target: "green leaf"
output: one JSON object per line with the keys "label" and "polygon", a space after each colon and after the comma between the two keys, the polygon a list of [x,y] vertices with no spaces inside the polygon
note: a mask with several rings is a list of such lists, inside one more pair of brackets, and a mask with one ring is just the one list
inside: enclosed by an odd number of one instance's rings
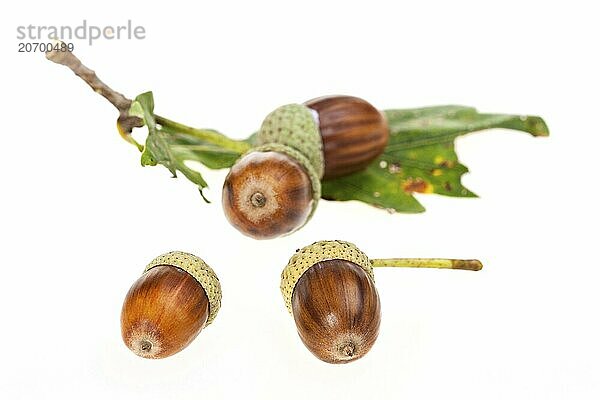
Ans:
{"label": "green leaf", "polygon": [[145,124],[148,128],[148,135],[141,158],[141,162],[143,166],[149,165],[154,166],[160,163],[172,173],[173,177],[177,177],[177,171],[181,172],[184,176],[198,186],[201,194],[203,188],[207,187],[207,184],[200,173],[192,169],[185,165],[186,158],[179,152],[174,149],[174,141],[172,135],[156,127],[154,112],[154,102],[152,92],[147,92],[137,96],[132,104],[130,112],[143,119]]}
{"label": "green leaf", "polygon": [[240,156],[240,152],[234,151],[215,145],[194,137],[169,130],[168,128],[163,128],[164,131],[170,134],[169,138],[173,152],[185,160],[196,161],[201,163],[211,169],[221,169],[231,167]]}
{"label": "green leaf", "polygon": [[383,154],[364,171],[347,176],[323,182],[323,198],[335,200],[358,200],[376,206],[400,212],[412,213],[424,211],[424,207],[414,198],[413,193],[433,193],[458,197],[476,197],[476,195],[464,186],[461,181],[462,175],[469,170],[460,163],[454,149],[454,140],[459,136],[472,132],[493,128],[503,128],[523,131],[535,136],[548,136],[548,129],[541,117],[479,113],[475,108],[451,105],[401,110],[390,110],[384,111],[390,125],[390,140]]}
{"label": "green leaf", "polygon": [[[467,133],[492,128],[504,128],[524,131],[536,136],[548,136],[548,129],[540,117],[479,113],[474,108],[459,106],[439,106],[415,109],[385,111],[390,127],[390,140],[383,154],[365,170],[352,175],[323,182],[323,197],[332,200],[357,200],[393,211],[412,213],[422,212],[425,208],[414,198],[413,193],[434,193],[458,197],[476,197],[474,193],[462,185],[461,177],[469,170],[460,163],[454,149],[454,138]],[[192,128],[158,116],[154,114],[154,101],[151,91],[137,97],[131,106],[130,114],[142,118],[148,129],[148,135],[141,159],[142,165],[164,165],[175,177],[179,172],[199,187],[200,193],[207,185],[201,174],[186,165],[185,161],[195,161],[213,169],[230,168],[243,153],[253,146],[255,134],[244,141],[233,140],[214,130]]]}
{"label": "green leaf", "polygon": [[179,145],[175,144],[172,148],[173,152],[183,159],[188,160],[197,161],[211,169],[222,169],[231,167],[240,156],[241,154],[209,145]]}
{"label": "green leaf", "polygon": [[322,196],[324,199],[341,201],[348,200],[358,200],[378,207],[396,211],[400,211],[410,213],[417,213],[425,211],[424,207],[411,195],[404,192],[396,182],[380,172],[379,167],[371,166],[365,170],[358,173],[343,177],[324,181],[322,185]]}

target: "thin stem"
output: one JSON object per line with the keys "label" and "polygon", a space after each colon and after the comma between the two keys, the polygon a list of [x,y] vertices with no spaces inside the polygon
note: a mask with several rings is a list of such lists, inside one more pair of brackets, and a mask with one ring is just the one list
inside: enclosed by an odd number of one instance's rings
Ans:
{"label": "thin stem", "polygon": [[[54,49],[46,53],[47,59],[70,69],[96,92],[104,97],[119,111],[118,128],[120,135],[127,141],[135,145],[140,151],[143,150],[143,146],[136,142],[131,135],[133,128],[145,126],[142,119],[128,114],[133,101],[111,88],[99,79],[96,73],[84,65],[72,52],[67,49],[65,51],[57,50]],[[198,129],[187,126],[157,115],[155,115],[156,122],[160,124],[167,131],[173,133],[180,133],[197,138],[226,149],[242,154],[249,150],[251,146],[245,142],[231,139],[224,135],[212,130]],[[60,46],[54,46],[58,49],[65,48]]]}
{"label": "thin stem", "polygon": [[478,271],[482,269],[483,265],[479,260],[442,259],[432,258],[395,258],[391,259],[375,259],[371,260],[373,267],[397,267],[422,268],[458,269],[463,270]]}
{"label": "thin stem", "polygon": [[251,146],[245,142],[232,139],[220,133],[213,130],[199,129],[187,126],[158,115],[155,115],[156,122],[162,126],[168,132],[185,134],[197,138],[226,149],[242,154],[249,150]]}
{"label": "thin stem", "polygon": [[54,46],[53,49],[46,53],[46,58],[51,61],[69,68],[96,92],[106,98],[119,112],[118,126],[119,132],[123,138],[129,142],[135,144],[139,149],[140,145],[129,135],[134,128],[144,126],[143,122],[140,118],[128,115],[132,100],[111,88],[99,79],[95,72],[84,65],[72,52],[67,49],[65,51],[57,50],[62,46]]}

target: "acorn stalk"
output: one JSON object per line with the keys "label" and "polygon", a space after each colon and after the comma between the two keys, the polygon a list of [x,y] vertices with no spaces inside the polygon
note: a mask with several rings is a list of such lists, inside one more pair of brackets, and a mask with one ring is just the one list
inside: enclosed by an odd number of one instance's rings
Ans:
{"label": "acorn stalk", "polygon": [[478,271],[482,269],[482,263],[478,260],[445,259],[433,258],[394,258],[390,259],[375,259],[371,260],[373,267],[395,267],[418,268],[456,269],[465,270]]}

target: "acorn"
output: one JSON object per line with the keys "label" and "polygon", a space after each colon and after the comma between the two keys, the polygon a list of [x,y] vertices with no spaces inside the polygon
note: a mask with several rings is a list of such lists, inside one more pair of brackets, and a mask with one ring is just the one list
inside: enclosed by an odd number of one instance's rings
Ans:
{"label": "acorn", "polygon": [[204,327],[213,322],[220,308],[222,294],[219,281],[213,270],[201,259],[189,253],[175,251],[161,255],[148,264],[143,274],[132,286],[125,297],[121,314],[121,332],[124,343],[132,352],[141,357],[154,359],[168,357],[182,350],[192,342]]}
{"label": "acorn", "polygon": [[478,271],[483,267],[479,260],[426,259],[419,258],[415,259],[398,258],[390,259],[370,259],[352,243],[341,241],[320,241],[298,250],[291,258],[281,275],[281,291],[288,311],[292,314],[301,340],[311,353],[321,360],[333,364],[347,363],[359,359],[369,352],[378,337],[381,316],[379,296],[375,285],[373,267],[408,267],[456,269]]}
{"label": "acorn", "polygon": [[299,152],[282,145],[263,146],[261,151],[252,151],[240,159],[231,169],[224,183],[222,201],[225,215],[229,222],[241,232],[256,239],[271,239],[294,231],[305,224],[312,214],[320,196],[320,182],[314,173],[309,171],[299,160],[306,162],[306,158]]}
{"label": "acorn", "polygon": [[384,151],[389,135],[389,128],[384,115],[369,103],[359,98],[347,96],[330,96],[310,100],[303,105],[291,104],[277,108],[267,116],[255,138],[256,146],[238,160],[231,169],[224,183],[222,201],[225,215],[231,224],[243,233],[257,239],[268,239],[292,233],[307,223],[314,212],[321,196],[321,179],[333,178],[359,171],[365,168]]}
{"label": "acorn", "polygon": [[324,162],[324,172],[323,179],[335,178],[357,172],[364,169],[379,156],[383,153],[389,138],[389,128],[385,115],[365,100],[350,96],[326,96],[307,101],[305,105],[316,112],[323,146]]}

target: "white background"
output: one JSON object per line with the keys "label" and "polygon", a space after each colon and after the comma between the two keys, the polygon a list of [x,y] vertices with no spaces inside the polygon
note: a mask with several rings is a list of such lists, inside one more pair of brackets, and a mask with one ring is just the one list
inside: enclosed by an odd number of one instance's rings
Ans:
{"label": "white background", "polygon": [[[490,399],[600,399],[598,216],[599,93],[598,16],[590,2],[571,1],[561,7],[547,1],[453,2],[231,2],[227,1],[139,3],[106,0],[98,3],[19,2],[2,11],[2,110],[0,226],[2,256],[0,282],[0,399],[78,398],[125,399],[317,398]],[[242,236],[226,223],[218,200],[225,171],[205,173],[214,204],[205,205],[192,185],[183,179],[173,180],[164,168],[141,168],[136,150],[117,137],[114,109],[64,68],[47,62],[41,54],[17,54],[16,25],[79,25],[84,17],[94,25],[120,25],[130,19],[146,28],[147,38],[141,41],[75,41],[77,55],[99,72],[101,78],[129,96],[153,89],[158,113],[195,126],[215,128],[241,139],[257,128],[265,115],[279,105],[334,93],[359,95],[383,109],[454,103],[475,106],[486,112],[525,113],[544,116],[552,131],[550,139],[534,138],[522,133],[498,130],[467,136],[456,141],[460,159],[473,171],[463,179],[480,199],[455,199],[429,195],[418,196],[429,211],[419,215],[391,215],[360,203],[322,203],[310,224],[289,238],[259,242]],[[350,365],[334,366],[317,361],[302,345],[278,291],[280,272],[295,249],[319,239],[349,239],[373,257],[407,256],[480,258],[486,265],[480,273],[436,270],[376,270],[382,313],[380,337],[368,356]],[[119,314],[126,291],[154,256],[173,249],[195,252],[216,269],[224,289],[223,307],[217,319],[187,349],[168,359],[153,361],[135,357],[120,341]]]}

